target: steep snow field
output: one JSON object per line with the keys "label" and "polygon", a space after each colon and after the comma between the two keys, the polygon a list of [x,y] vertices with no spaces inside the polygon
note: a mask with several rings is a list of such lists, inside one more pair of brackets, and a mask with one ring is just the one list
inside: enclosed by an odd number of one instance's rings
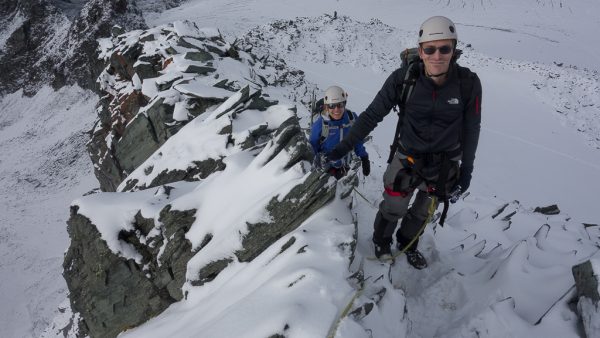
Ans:
{"label": "steep snow field", "polygon": [[68,202],[97,186],[85,148],[88,137],[87,133],[95,117],[94,108],[97,98],[95,94],[73,87],[66,87],[56,92],[46,86],[32,98],[23,98],[19,92],[0,98],[0,187],[0,203],[2,211],[0,215],[0,316],[0,337],[22,337],[37,336],[57,313],[57,306],[66,296],[66,285],[61,275],[63,256],[68,244],[65,222],[69,215]]}
{"label": "steep snow field", "polygon": [[[567,303],[573,295],[570,266],[598,255],[600,213],[595,207],[600,184],[600,97],[597,35],[600,27],[597,1],[540,0],[512,1],[369,1],[225,1],[191,1],[162,13],[147,13],[146,18],[150,26],[187,18],[201,26],[217,27],[231,42],[252,30],[240,44],[255,46],[254,53],[279,54],[293,67],[303,70],[310,86],[321,90],[332,84],[340,84],[350,93],[349,108],[360,113],[369,103],[389,73],[399,65],[399,51],[415,45],[418,26],[426,17],[442,14],[455,20],[465,53],[460,62],[480,74],[484,91],[482,132],[469,196],[451,207],[446,227],[428,227],[420,246],[432,265],[420,273],[407,266],[402,258],[391,268],[364,259],[365,276],[370,278],[356,305],[375,299],[383,286],[389,290],[371,315],[360,320],[343,320],[337,333],[341,337],[366,337],[365,328],[375,337],[414,336],[552,336],[571,337],[579,335],[576,320]],[[84,148],[97,97],[76,88],[66,88],[56,93],[46,88],[32,98],[22,98],[18,92],[0,99],[0,201],[7,212],[0,214],[0,301],[0,337],[36,337],[57,313],[57,305],[66,297],[61,272],[62,254],[68,244],[65,227],[70,201],[97,186]],[[396,119],[391,113],[375,131],[368,145],[374,171],[357,187],[369,201],[355,194],[359,233],[357,269],[361,258],[373,255],[370,240],[372,222],[381,193],[381,180]],[[546,217],[532,212],[535,207],[557,203],[562,213]],[[319,215],[325,225],[345,209],[336,203]],[[296,28],[269,24],[277,19],[293,19],[299,16],[308,18],[295,21]],[[250,309],[230,318],[246,318],[242,323],[251,323]],[[339,19],[333,22],[322,14],[337,11]],[[306,127],[309,121],[305,110],[300,109]],[[313,222],[305,226],[318,229]]]}

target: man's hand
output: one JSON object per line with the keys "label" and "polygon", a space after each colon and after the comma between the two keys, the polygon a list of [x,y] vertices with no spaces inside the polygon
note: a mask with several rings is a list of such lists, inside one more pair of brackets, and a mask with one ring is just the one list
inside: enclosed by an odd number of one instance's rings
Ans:
{"label": "man's hand", "polygon": [[367,156],[361,158],[361,162],[362,170],[364,176],[368,176],[370,173],[370,164],[369,157]]}
{"label": "man's hand", "polygon": [[456,203],[462,194],[463,193],[462,188],[458,183],[457,186],[456,184],[450,193],[449,192],[448,198],[451,203]]}

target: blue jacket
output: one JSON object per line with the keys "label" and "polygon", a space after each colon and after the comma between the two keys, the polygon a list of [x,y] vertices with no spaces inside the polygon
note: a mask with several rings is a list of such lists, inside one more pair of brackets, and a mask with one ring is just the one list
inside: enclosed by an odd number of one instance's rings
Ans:
{"label": "blue jacket", "polygon": [[[350,120],[348,114],[353,114],[355,122],[357,118],[356,114],[348,110],[347,109],[341,119],[336,121],[328,118],[325,119],[325,123],[329,125],[329,130],[327,138],[322,142],[320,141],[323,125],[323,116],[320,116],[314,123],[311,131],[310,142],[316,157],[321,153],[326,154],[330,152],[347,134],[351,126]],[[362,142],[357,142],[354,148],[355,154],[359,157],[366,157],[368,154]],[[343,165],[341,160],[334,163],[333,167],[340,167]],[[341,130],[342,135],[339,134]]]}

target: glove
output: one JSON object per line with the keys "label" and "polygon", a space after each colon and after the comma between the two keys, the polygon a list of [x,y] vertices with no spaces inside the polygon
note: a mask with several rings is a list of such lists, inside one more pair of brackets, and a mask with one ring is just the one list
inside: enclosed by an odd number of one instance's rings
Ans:
{"label": "glove", "polygon": [[365,157],[361,157],[361,159],[362,171],[364,176],[368,176],[370,173],[370,162],[368,156],[363,156]]}
{"label": "glove", "polygon": [[344,156],[348,151],[343,150],[339,143],[332,151],[326,154],[326,160],[329,162],[336,162],[343,158]]}
{"label": "glove", "polygon": [[[462,167],[460,169],[460,173],[458,181],[459,182],[455,183],[461,187],[461,193],[463,193],[467,191],[470,185],[470,183],[472,175],[473,168],[472,167],[468,168]],[[456,185],[453,189],[453,191],[456,187]]]}
{"label": "glove", "polygon": [[463,193],[461,185],[457,184],[456,184],[451,191],[448,196],[448,200],[452,203],[456,203],[462,194]]}

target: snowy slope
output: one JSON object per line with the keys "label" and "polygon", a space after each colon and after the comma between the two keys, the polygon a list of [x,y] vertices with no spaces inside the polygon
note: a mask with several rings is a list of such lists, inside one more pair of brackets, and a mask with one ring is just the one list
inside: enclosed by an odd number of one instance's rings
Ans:
{"label": "snowy slope", "polygon": [[[480,75],[484,89],[483,125],[470,196],[451,208],[447,228],[428,229],[421,246],[433,265],[423,273],[416,273],[401,260],[390,270],[391,282],[387,280],[388,268],[367,263],[365,273],[390,289],[375,313],[363,319],[362,326],[372,328],[375,337],[399,336],[409,328],[397,319],[406,301],[412,336],[428,336],[450,332],[455,336],[492,335],[577,336],[576,322],[566,303],[572,295],[570,266],[594,255],[598,240],[597,226],[584,228],[581,223],[600,224],[600,213],[595,209],[596,191],[600,188],[598,59],[599,48],[595,34],[600,26],[597,1],[402,1],[381,0],[373,2],[350,1],[190,1],[166,12],[145,14],[150,26],[185,19],[218,28],[232,40],[251,29],[280,18],[315,17],[335,10],[365,24],[350,23],[346,29],[360,37],[342,57],[330,50],[324,58],[323,46],[339,46],[342,39],[333,28],[316,43],[307,33],[297,49],[288,50],[286,45],[271,46],[272,52],[285,56],[291,65],[303,70],[309,83],[321,89],[336,82],[350,91],[350,108],[359,112],[366,107],[395,65],[393,60],[401,49],[414,45],[417,26],[429,16],[443,13],[456,21],[462,41],[472,44],[461,60]],[[3,308],[1,336],[34,336],[50,317],[65,290],[60,275],[61,253],[68,243],[63,228],[69,202],[95,185],[86,165],[63,166],[66,173],[74,170],[78,174],[57,182],[52,192],[14,180],[18,172],[30,173],[29,179],[44,181],[48,176],[36,169],[47,163],[50,144],[66,140],[62,136],[80,130],[92,120],[93,100],[72,99],[91,113],[84,123],[64,123],[65,133],[29,137],[27,125],[40,123],[47,103],[69,95],[46,93],[37,101],[5,97],[2,101],[2,129],[2,198],[9,211],[2,226],[2,273],[16,277],[14,281],[2,279]],[[391,113],[373,133],[373,141],[367,144],[374,166],[373,173],[358,186],[370,203],[355,195],[359,220],[359,256],[371,256],[370,232],[376,204],[380,197],[382,173],[395,120]],[[533,207],[557,203],[563,213],[548,217],[531,213]],[[345,321],[338,330],[345,337],[362,337],[355,321]],[[377,32],[367,27],[372,17],[391,27]],[[364,302],[378,291],[376,284],[365,291],[358,303]],[[508,233],[502,230],[508,222],[500,219],[517,210]],[[423,323],[431,311],[449,320]],[[540,324],[534,325],[555,300],[559,300]],[[60,110],[61,121],[74,122],[65,110]],[[490,217],[508,202],[510,207],[496,218]],[[16,303],[21,310],[16,316],[7,315]],[[38,155],[24,157],[11,154],[30,151]],[[495,268],[502,267],[496,277],[489,279]],[[22,271],[16,262],[23,262],[28,268]],[[40,228],[50,232],[40,239]],[[42,262],[39,257],[52,258],[53,262]],[[21,111],[33,111],[31,117]],[[500,243],[502,249],[491,252]],[[21,196],[20,204],[13,195]],[[267,35],[270,28],[261,28]]]}
{"label": "snowy slope", "polygon": [[[406,292],[412,335],[426,337],[452,332],[453,336],[469,336],[471,331],[520,336],[546,336],[551,332],[564,336],[577,335],[575,320],[566,303],[573,295],[571,266],[598,254],[598,226],[586,228],[580,222],[597,223],[599,214],[592,207],[594,193],[585,186],[598,187],[598,81],[596,72],[532,62],[522,62],[491,57],[466,47],[461,62],[479,73],[484,85],[484,122],[471,197],[451,208],[450,237],[447,228],[433,236],[429,230],[424,238],[429,240],[422,247],[433,261],[432,272],[417,274],[405,265],[394,272],[391,279]],[[340,21],[332,24],[337,35],[329,35],[328,18],[323,18],[319,25],[303,18],[287,30],[281,30],[281,23],[263,26],[261,38],[269,37],[271,41],[254,41],[254,45],[286,46],[267,52],[285,54],[290,63],[305,71],[308,79],[321,84],[321,89],[334,82],[349,88],[351,108],[358,97],[358,110],[367,91],[364,73],[373,72],[374,79],[381,75],[369,66],[350,69],[333,57],[323,58],[330,50],[315,53],[327,46],[334,50],[340,45],[348,47],[337,58],[349,60],[385,60],[385,56],[371,55],[379,50],[369,46],[385,44],[394,33],[401,42],[406,35],[403,31],[380,29],[379,42],[359,40],[351,44],[338,43],[349,37],[368,34],[371,24]],[[386,142],[395,123],[389,118],[374,132],[370,150],[381,155],[378,173],[368,178],[362,189],[370,201],[357,209],[363,254],[370,255],[372,251],[370,243],[371,226],[380,192],[380,180],[387,152]],[[567,215],[550,217],[532,215],[533,206],[557,203]],[[497,223],[492,214],[514,198],[528,204],[512,203],[519,220],[510,220],[510,211],[496,217],[508,219]],[[535,292],[539,284],[547,280],[553,280],[542,294]],[[392,326],[389,331],[381,330],[378,337],[394,336],[397,331]],[[386,272],[371,266],[373,279]],[[509,266],[492,278],[499,264]],[[542,324],[535,325],[549,309],[551,310]],[[328,45],[313,36],[330,38]],[[555,179],[573,172],[570,180]],[[299,41],[284,44],[292,35]],[[514,328],[506,325],[508,321],[518,323]],[[318,26],[324,34],[313,33]],[[388,304],[398,313],[400,308]],[[442,318],[432,324],[431,318]],[[559,316],[559,321],[546,319]],[[561,245],[572,249],[563,251]],[[325,59],[332,61],[321,66]]]}
{"label": "snowy slope", "polygon": [[150,26],[185,19],[199,22],[206,26],[219,27],[222,32],[236,35],[258,25],[277,19],[292,19],[299,16],[316,16],[337,11],[338,15],[345,15],[366,22],[374,17],[389,25],[413,33],[427,16],[446,15],[454,20],[464,41],[491,55],[523,61],[538,61],[550,64],[555,61],[580,67],[600,70],[595,58],[599,47],[594,45],[599,23],[596,11],[598,4],[596,0],[509,0],[505,1],[429,0],[425,1],[413,0],[399,2],[392,0],[380,0],[367,2],[358,0],[331,0],[319,1],[269,0],[237,1],[200,0],[186,2],[182,6],[160,13],[147,13],[145,17]]}
{"label": "snowy slope", "polygon": [[75,87],[66,87],[57,92],[47,87],[31,98],[22,97],[20,92],[5,96],[0,101],[0,166],[0,203],[2,211],[0,215],[0,275],[4,276],[0,280],[0,337],[27,337],[36,336],[49,325],[51,318],[58,314],[57,308],[66,296],[66,284],[61,275],[64,250],[69,246],[65,223],[70,211],[65,207],[70,201],[97,186],[85,147],[88,137],[87,133],[95,117],[94,107],[98,97],[94,94]]}

